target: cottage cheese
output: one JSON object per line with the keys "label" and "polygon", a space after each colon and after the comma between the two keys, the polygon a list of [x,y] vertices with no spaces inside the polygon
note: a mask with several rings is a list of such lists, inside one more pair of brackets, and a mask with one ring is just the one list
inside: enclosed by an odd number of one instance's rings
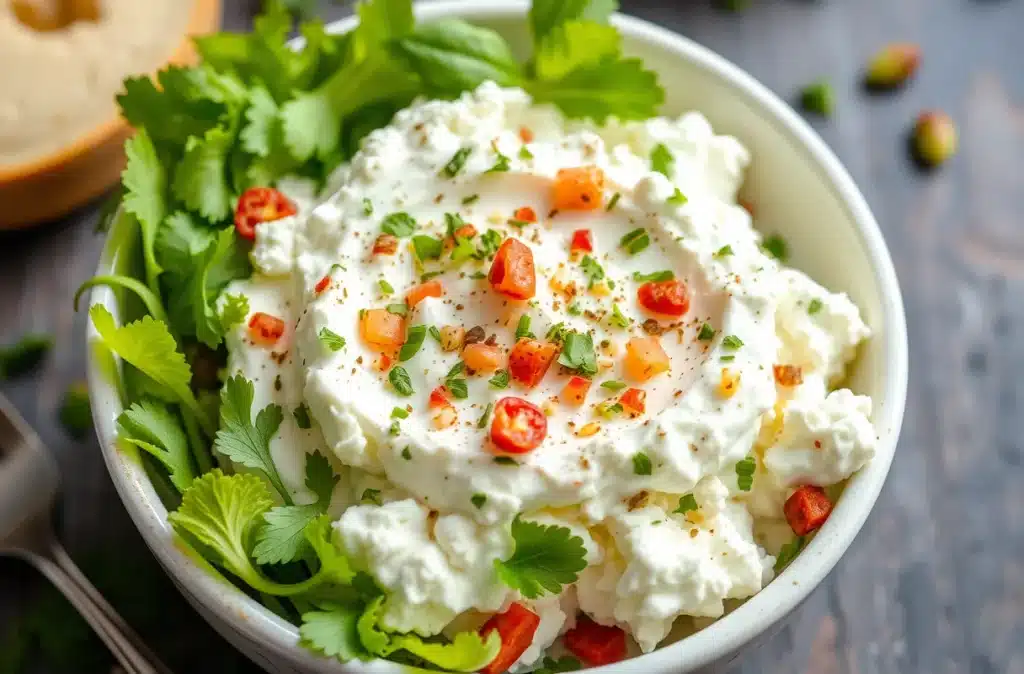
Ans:
{"label": "cottage cheese", "polygon": [[[307,213],[258,227],[253,259],[257,273],[227,290],[249,296],[251,309],[281,316],[290,327],[273,353],[252,345],[242,328],[229,337],[230,369],[256,381],[257,404],[308,405],[315,427],[303,432],[286,420],[271,449],[285,483],[298,499],[307,498],[302,469],[306,453],[325,445],[345,478],[335,498],[339,545],[389,593],[383,622],[394,629],[433,635],[466,611],[495,612],[518,596],[497,580],[492,563],[512,553],[508,525],[519,514],[571,527],[587,546],[589,566],[567,592],[578,592],[579,607],[600,623],[622,625],[645,652],[656,647],[679,616],[721,616],[724,600],[748,598],[770,580],[774,558],[754,540],[752,516],[778,518],[790,486],[839,482],[870,460],[874,450],[869,399],[844,390],[828,393],[869,331],[852,302],[764,255],[749,215],[735,200],[750,155],[734,138],[716,135],[700,114],[604,127],[567,123],[551,108],[534,106],[524,91],[487,84],[455,101],[417,103],[367,138],[361,151],[331,181],[339,188],[328,202]],[[507,351],[522,314],[540,338],[557,322],[606,342],[587,403],[578,409],[550,403],[568,379],[553,367],[537,388],[496,390],[485,377],[468,377],[468,398],[455,401],[458,423],[435,431],[426,412],[426,397],[460,359],[429,337],[406,366],[415,394],[400,397],[374,365],[380,354],[364,345],[357,328],[361,310],[398,302],[423,273],[436,271],[446,296],[426,299],[410,312],[409,324],[481,326]],[[537,294],[528,305],[495,296],[485,278],[488,263],[419,263],[404,244],[394,256],[370,255],[384,216],[402,210],[416,217],[419,234],[443,235],[446,212],[528,244],[537,263]],[[646,382],[647,413],[638,419],[595,417],[594,406],[617,396],[596,383],[626,378],[620,368],[622,346],[647,318],[636,305],[634,271],[642,274],[669,269],[690,288],[691,310],[660,339],[672,362],[671,372]],[[550,409],[544,444],[509,465],[495,462],[478,421],[488,404],[511,393]],[[550,214],[550,184],[559,169],[596,164],[607,176],[606,198],[619,194],[613,208]],[[585,227],[595,232],[595,256],[608,277],[591,290],[580,266],[567,259],[570,232]],[[561,618],[548,605],[533,646],[516,667],[531,666],[573,617],[560,607]],[[762,455],[752,492],[739,490],[734,465],[745,457]],[[776,387],[771,366],[782,363],[801,366],[806,376],[799,387]],[[624,232],[645,227],[652,244],[639,255],[629,255],[617,245]],[[660,143],[675,157],[667,176],[651,170],[649,156]],[[521,227],[508,220],[521,205],[535,208],[541,222]],[[454,179],[439,174],[457,151],[469,148],[465,164]],[[345,338],[346,348],[331,352],[318,337],[325,328]],[[673,513],[681,494],[697,498],[698,511]],[[355,504],[366,488],[378,489],[382,504]],[[641,451],[651,460],[651,474],[636,474],[634,459]],[[633,323],[626,330],[609,321],[613,304]],[[721,393],[725,374],[739,379],[734,395]],[[570,306],[562,289],[574,282],[581,291]],[[597,418],[601,429],[585,438],[578,431]],[[510,163],[508,172],[488,172],[503,156]],[[716,331],[712,340],[697,339],[705,323]],[[396,423],[391,414],[396,406],[413,412]],[[331,283],[319,294],[313,289],[327,274]],[[740,349],[725,344],[726,335],[743,340]],[[522,127],[532,130],[530,143],[519,137]]]}

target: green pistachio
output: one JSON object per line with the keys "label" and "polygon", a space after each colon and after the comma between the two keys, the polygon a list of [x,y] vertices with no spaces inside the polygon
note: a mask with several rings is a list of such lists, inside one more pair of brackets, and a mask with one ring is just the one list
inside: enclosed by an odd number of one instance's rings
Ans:
{"label": "green pistachio", "polygon": [[869,88],[878,90],[893,89],[900,86],[916,72],[920,61],[920,49],[917,45],[909,43],[893,43],[884,47],[873,56],[867,68],[865,81]]}
{"label": "green pistachio", "polygon": [[913,133],[913,148],[917,159],[928,167],[935,167],[943,163],[957,152],[958,139],[957,130],[951,118],[944,113],[936,111],[928,111],[923,113],[918,117]]}

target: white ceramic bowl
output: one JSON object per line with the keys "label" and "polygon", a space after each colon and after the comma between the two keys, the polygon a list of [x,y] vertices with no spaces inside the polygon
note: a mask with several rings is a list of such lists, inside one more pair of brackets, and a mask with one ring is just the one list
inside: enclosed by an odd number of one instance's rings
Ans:
{"label": "white ceramic bowl", "polygon": [[[599,669],[609,674],[675,674],[722,671],[740,652],[768,635],[823,580],[855,538],[875,502],[890,467],[904,411],[908,364],[905,318],[897,280],[885,243],[865,200],[834,154],[794,111],[754,79],[709,50],[657,26],[623,15],[612,20],[623,36],[625,49],[659,72],[668,97],[663,113],[673,116],[693,108],[707,115],[717,132],[735,135],[751,150],[754,159],[742,194],[756,205],[757,225],[765,231],[781,233],[790,243],[792,263],[832,290],[846,291],[861,309],[875,335],[863,349],[849,386],[873,398],[879,451],[871,463],[852,478],[833,513],[813,541],[778,579],[734,611],[703,630],[644,656]],[[115,420],[122,407],[109,360],[90,347],[89,378],[95,424],[108,469],[126,507],[153,552],[186,597],[217,631],[258,664],[273,672],[397,673],[408,669],[388,662],[343,664],[318,658],[297,645],[297,628],[268,611],[176,545],[163,506],[135,454],[115,446]],[[421,21],[456,15],[500,31],[515,45],[528,45],[525,1],[444,0],[417,7]],[[124,247],[104,253],[99,274],[123,267],[133,255]],[[117,315],[117,297],[108,289],[96,289],[91,303],[103,303]],[[354,22],[350,18],[332,26],[338,31],[350,30]],[[124,220],[114,225],[127,232]]]}

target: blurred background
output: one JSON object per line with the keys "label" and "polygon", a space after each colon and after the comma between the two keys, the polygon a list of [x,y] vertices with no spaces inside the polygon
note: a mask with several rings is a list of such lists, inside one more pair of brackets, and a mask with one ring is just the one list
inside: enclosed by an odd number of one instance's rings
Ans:
{"label": "blurred background", "polygon": [[[799,108],[804,86],[825,79],[835,100],[830,116],[805,111],[809,120],[844,162],[872,206],[894,257],[906,304],[911,346],[911,385],[900,447],[882,497],[854,546],[788,625],[734,667],[735,674],[1024,673],[1024,493],[1021,468],[1024,439],[1024,221],[1021,216],[1024,185],[1024,0],[750,0],[746,2],[623,0],[622,10],[686,35],[724,55]],[[67,390],[84,377],[84,314],[72,312],[73,291],[94,271],[100,249],[100,199],[55,222],[21,232],[0,232],[0,344],[10,344],[29,331],[52,335],[55,346],[38,372],[0,382],[1,386],[58,456],[64,477],[63,538],[74,560],[176,671],[248,672],[256,670],[215,635],[174,590],[136,533],[111,485],[90,430],[73,437],[57,422]],[[111,657],[64,600],[24,564],[0,558],[0,672],[111,672]],[[936,170],[923,171],[907,156],[908,137],[919,112],[941,110],[951,117],[959,131],[960,152]],[[864,67],[877,49],[894,41],[919,45],[922,65],[913,82],[895,94],[869,94],[863,87]],[[224,0],[223,28],[246,31],[261,3]],[[331,20],[350,13],[345,5],[303,2],[316,13]]]}

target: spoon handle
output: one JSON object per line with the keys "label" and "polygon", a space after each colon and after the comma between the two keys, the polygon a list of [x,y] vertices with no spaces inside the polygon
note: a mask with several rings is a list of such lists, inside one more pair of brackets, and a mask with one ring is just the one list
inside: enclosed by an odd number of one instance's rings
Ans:
{"label": "spoon handle", "polygon": [[73,605],[107,646],[128,674],[173,674],[144,643],[141,639],[100,594],[76,566],[59,543],[51,537],[43,555],[33,555],[31,561]]}

